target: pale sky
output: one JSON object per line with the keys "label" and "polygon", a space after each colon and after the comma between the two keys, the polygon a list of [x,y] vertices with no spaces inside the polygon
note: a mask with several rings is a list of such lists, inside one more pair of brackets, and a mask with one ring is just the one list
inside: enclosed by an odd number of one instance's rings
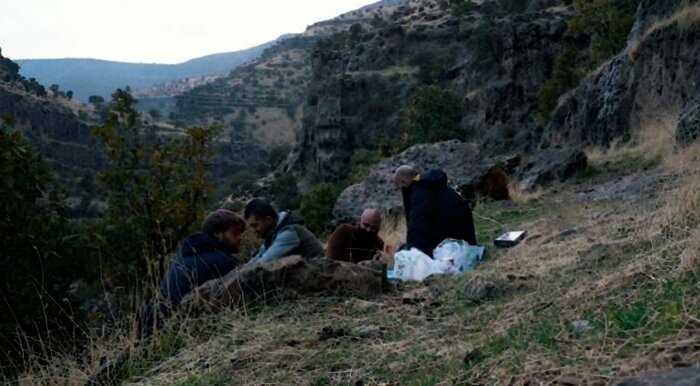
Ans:
{"label": "pale sky", "polygon": [[177,63],[200,56],[243,49],[272,40],[285,33],[301,32],[309,25],[370,4],[375,0],[118,0],[0,0],[0,47],[4,56],[14,59],[55,58],[91,58],[135,62]]}

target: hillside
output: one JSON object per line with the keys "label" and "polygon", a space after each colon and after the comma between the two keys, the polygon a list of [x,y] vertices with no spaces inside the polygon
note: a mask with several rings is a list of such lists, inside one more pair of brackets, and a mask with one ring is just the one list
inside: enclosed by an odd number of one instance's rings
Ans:
{"label": "hillside", "polygon": [[[207,282],[181,304],[180,312],[152,337],[140,342],[133,331],[139,309],[129,295],[122,317],[90,327],[84,345],[70,353],[30,353],[22,379],[26,384],[81,385],[108,364],[122,363],[121,372],[109,373],[123,384],[184,386],[273,384],[294,385],[586,385],[659,386],[700,384],[700,87],[700,2],[683,0],[602,0],[593,2],[562,0],[409,0],[383,2],[310,27],[304,34],[285,37],[255,60],[217,79],[176,96],[171,121],[179,125],[217,123],[226,129],[217,173],[230,178],[235,200],[245,201],[252,169],[265,163],[269,147],[296,143],[290,155],[283,145],[275,155],[289,158],[250,190],[278,200],[292,194],[308,226],[321,235],[339,219],[354,218],[368,205],[385,211],[381,235],[389,246],[401,246],[406,236],[403,198],[390,177],[400,165],[411,164],[423,171],[438,167],[449,173],[449,183],[472,204],[478,241],[487,248],[486,258],[471,272],[453,276],[435,275],[420,283],[390,282],[384,273],[394,264],[391,247],[379,260],[358,265],[297,257],[232,271],[222,281]],[[498,249],[493,242],[501,233],[524,229],[528,236],[514,248]],[[244,234],[243,260],[262,242],[249,231]],[[218,204],[236,210],[241,202],[227,200]],[[106,300],[122,289],[104,290]],[[308,268],[317,263],[332,272]]]}
{"label": "hillside", "polygon": [[[372,28],[371,24],[386,19],[403,1],[385,0],[339,16],[335,18],[310,25],[303,34],[283,36],[276,44],[264,51],[260,58],[231,72],[229,75],[187,91],[176,97],[176,101],[172,117],[177,121],[184,123],[211,122],[221,122],[226,127],[236,127],[243,130],[251,131],[256,138],[266,144],[292,144],[296,142],[297,132],[301,125],[302,109],[307,95],[307,85],[311,78],[312,54],[319,40],[348,30],[354,25],[364,28]],[[169,100],[160,100],[166,106],[173,106]],[[157,103],[158,101],[147,99],[146,103]]]}
{"label": "hillside", "polygon": [[130,63],[91,59],[39,59],[17,60],[23,76],[36,78],[40,83],[48,85],[57,84],[64,90],[72,90],[78,99],[85,101],[92,95],[98,95],[108,99],[115,89],[130,86],[133,90],[146,89],[157,84],[167,83],[175,80],[225,74],[237,66],[256,58],[268,47],[274,42],[270,42],[254,47],[239,51],[215,54],[193,59],[182,63],[171,65],[162,64]]}
{"label": "hillside", "polygon": [[[667,233],[698,213],[677,199],[682,196],[697,203],[697,147],[682,157],[648,158],[650,148],[640,147],[605,153],[592,151],[590,170],[576,181],[508,202],[480,202],[475,211],[480,242],[491,247],[488,258],[475,272],[456,277],[435,277],[421,284],[398,284],[385,294],[363,299],[341,294],[304,295],[282,293],[213,315],[180,316],[128,362],[125,385],[244,385],[251,384],[336,385],[358,384],[371,385],[513,384],[602,385],[617,384],[622,378],[658,369],[685,368],[700,363],[697,347],[697,309],[700,299],[697,283],[697,242],[684,231]],[[50,366],[41,366],[26,375],[31,384],[79,384],[100,364],[64,358]],[[113,357],[119,349],[132,345],[126,335],[108,334],[86,354],[87,358]],[[526,229],[530,235],[522,245],[506,250],[492,248],[490,241],[503,230]],[[403,225],[386,224],[382,235],[396,242],[402,237]]]}

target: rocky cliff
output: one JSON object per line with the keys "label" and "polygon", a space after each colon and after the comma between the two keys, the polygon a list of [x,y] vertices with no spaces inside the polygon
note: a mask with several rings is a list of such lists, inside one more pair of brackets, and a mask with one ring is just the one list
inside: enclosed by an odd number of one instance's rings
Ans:
{"label": "rocky cliff", "polygon": [[661,136],[671,134],[683,144],[698,137],[700,127],[698,113],[700,70],[700,48],[696,43],[700,30],[700,6],[698,2],[645,0],[641,4],[625,50],[613,58],[583,80],[578,88],[562,98],[551,122],[548,126],[544,145],[579,144],[593,144],[606,145],[618,138],[636,140],[641,135]]}
{"label": "rocky cliff", "polygon": [[47,159],[61,169],[86,169],[95,170],[101,167],[103,161],[91,135],[87,113],[81,112],[85,119],[79,118],[76,112],[80,108],[66,100],[55,96],[48,96],[45,90],[32,79],[28,80],[18,75],[16,66],[11,66],[12,61],[0,55],[0,59],[5,65],[0,71],[0,117],[13,121],[14,125],[24,133]]}
{"label": "rocky cliff", "polygon": [[378,149],[382,144],[391,143],[402,135],[402,112],[410,97],[422,86],[433,84],[458,96],[462,110],[459,124],[460,134],[458,139],[476,142],[488,153],[495,154],[517,149],[530,149],[536,146],[542,128],[536,119],[537,95],[542,85],[550,78],[554,59],[562,52],[567,30],[567,21],[573,14],[573,8],[559,5],[556,1],[526,2],[510,11],[499,1],[485,1],[480,4],[473,3],[468,12],[457,14],[439,2],[427,0],[403,2],[384,22],[378,21],[368,26],[358,26],[343,34],[337,34],[317,46],[312,57],[312,73],[299,144],[288,169],[305,176],[307,181],[332,181],[344,178],[349,173],[352,154],[359,149]]}

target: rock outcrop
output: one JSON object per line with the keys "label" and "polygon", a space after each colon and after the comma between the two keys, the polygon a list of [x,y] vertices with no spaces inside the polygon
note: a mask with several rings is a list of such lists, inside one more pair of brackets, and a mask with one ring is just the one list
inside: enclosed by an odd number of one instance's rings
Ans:
{"label": "rock outcrop", "polygon": [[458,16],[431,0],[412,0],[397,8],[388,21],[363,29],[357,28],[346,34],[338,34],[317,46],[312,57],[312,74],[300,137],[288,169],[306,177],[308,182],[341,180],[348,174],[352,155],[357,149],[374,149],[396,140],[402,132],[402,109],[418,88],[432,83],[463,97],[463,114],[460,125],[463,134],[459,139],[478,143],[486,153],[497,154],[517,150],[536,148],[540,136],[535,116],[538,90],[550,76],[554,58],[562,51],[568,19],[573,15],[571,7],[551,7],[555,2],[531,2],[518,11],[509,13],[493,1],[482,2],[464,15]]}
{"label": "rock outcrop", "polygon": [[490,157],[475,143],[464,143],[454,140],[440,143],[413,146],[402,153],[381,162],[372,168],[367,178],[361,183],[349,187],[339,196],[334,209],[334,216],[340,220],[357,218],[365,207],[370,206],[378,208],[388,213],[400,213],[403,209],[400,191],[393,185],[392,176],[397,167],[406,164],[411,165],[422,171],[433,169],[441,169],[447,173],[450,184],[468,200],[472,200],[479,196],[489,197],[496,200],[509,198],[509,184],[519,182],[523,190],[532,190],[573,177],[587,166],[586,156],[582,151],[570,149],[550,149],[538,152],[535,156],[526,156],[518,154]]}
{"label": "rock outcrop", "polygon": [[639,132],[650,131],[660,133],[664,130],[677,131],[676,136],[683,144],[697,137],[697,111],[700,89],[700,47],[696,43],[700,30],[700,14],[698,5],[680,1],[644,0],[640,6],[635,25],[629,39],[627,48],[582,81],[579,87],[563,98],[546,130],[545,145],[558,144],[584,144],[607,145],[617,138],[634,140]]}
{"label": "rock outcrop", "polygon": [[30,141],[34,144],[44,157],[61,167],[70,168],[82,168],[96,170],[102,166],[103,160],[92,136],[88,122],[80,118],[58,98],[46,96],[45,90],[32,79],[28,80],[23,78],[16,72],[18,68],[8,59],[0,56],[3,65],[0,69],[0,118],[11,120],[16,128],[22,131]]}
{"label": "rock outcrop", "polygon": [[372,297],[382,293],[385,283],[385,273],[382,263],[375,266],[359,265],[322,258],[311,260],[305,260],[298,256],[292,256],[275,262],[244,267],[230,273],[220,280],[212,280],[199,287],[196,292],[184,299],[182,305],[197,310],[213,310],[273,299],[285,291],[300,294],[307,294],[324,292],[331,293],[344,293],[362,297]]}

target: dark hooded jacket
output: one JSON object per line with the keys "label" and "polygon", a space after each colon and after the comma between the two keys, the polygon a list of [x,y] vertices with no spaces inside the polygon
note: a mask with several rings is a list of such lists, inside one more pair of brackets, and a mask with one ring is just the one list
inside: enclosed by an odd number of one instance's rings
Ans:
{"label": "dark hooded jacket", "polygon": [[171,264],[169,270],[160,285],[161,294],[168,300],[172,306],[177,306],[185,295],[202,284],[212,279],[222,277],[239,265],[239,259],[233,255],[234,251],[225,243],[205,233],[197,233],[184,240],[179,249],[176,257]]}
{"label": "dark hooded jacket", "polygon": [[420,178],[402,191],[407,225],[407,248],[417,248],[431,257],[434,249],[444,240],[449,238],[463,240],[472,245],[476,245],[476,238],[471,209],[468,204],[460,195],[447,185],[447,176],[442,170],[433,170],[420,176]]}

